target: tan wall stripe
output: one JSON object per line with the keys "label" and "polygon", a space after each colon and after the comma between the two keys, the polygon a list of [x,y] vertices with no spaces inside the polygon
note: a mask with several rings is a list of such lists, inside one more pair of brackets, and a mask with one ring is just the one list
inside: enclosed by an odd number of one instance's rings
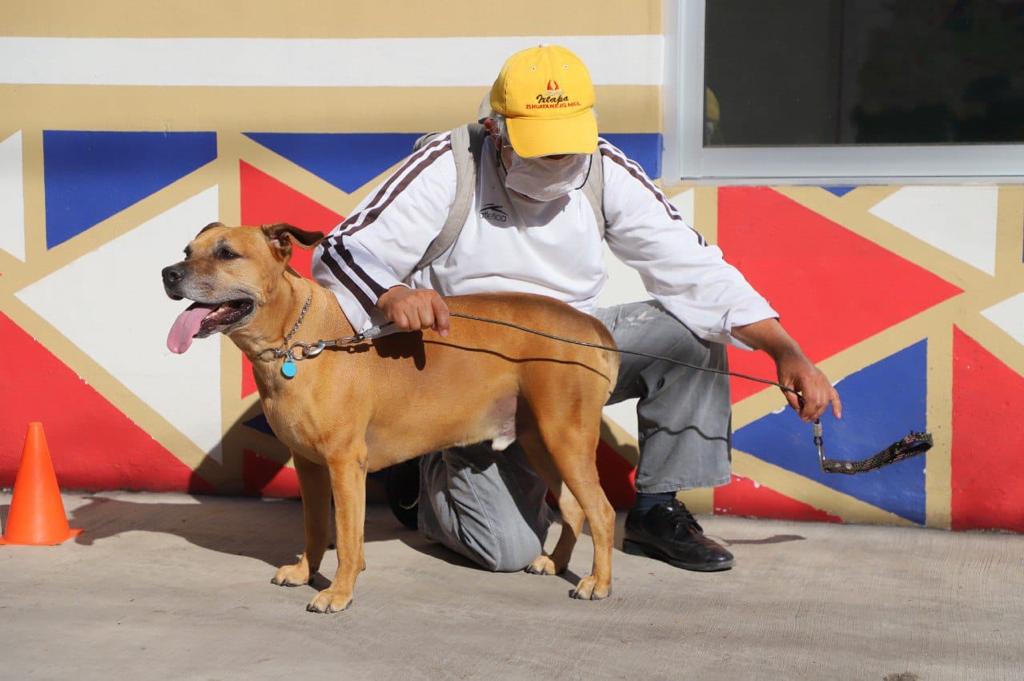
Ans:
{"label": "tan wall stripe", "polygon": [[661,0],[622,1],[610,0],[518,0],[513,11],[506,11],[501,4],[480,3],[475,0],[446,0],[442,2],[415,2],[408,0],[304,0],[301,4],[271,0],[216,0],[208,3],[191,0],[144,0],[128,3],[121,0],[20,0],[5,2],[0,14],[0,33],[12,36],[120,37],[289,37],[293,38],[386,37],[657,34],[661,32]]}
{"label": "tan wall stripe", "polygon": [[[473,118],[488,88],[246,88],[81,86],[0,86],[0,129],[25,128],[134,131],[139,130],[213,130],[221,132],[274,131],[299,132],[416,132],[450,129]],[[661,130],[660,97],[658,86],[598,86],[597,105],[600,128],[606,132],[652,133]]]}
{"label": "tan wall stripe", "polygon": [[934,447],[925,458],[925,520],[928,527],[947,529],[951,527],[952,447],[953,375],[954,371],[953,350],[953,327],[948,323],[930,331],[928,339],[926,419],[927,429],[933,434]]}

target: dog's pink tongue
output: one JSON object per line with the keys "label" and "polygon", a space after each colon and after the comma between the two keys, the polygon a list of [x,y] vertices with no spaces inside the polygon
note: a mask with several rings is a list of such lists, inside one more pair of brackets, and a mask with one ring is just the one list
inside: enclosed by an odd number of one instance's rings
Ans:
{"label": "dog's pink tongue", "polygon": [[195,335],[199,330],[203,319],[211,313],[214,308],[210,306],[206,306],[199,303],[194,303],[177,317],[170,330],[167,340],[167,348],[177,354],[181,354],[188,350]]}

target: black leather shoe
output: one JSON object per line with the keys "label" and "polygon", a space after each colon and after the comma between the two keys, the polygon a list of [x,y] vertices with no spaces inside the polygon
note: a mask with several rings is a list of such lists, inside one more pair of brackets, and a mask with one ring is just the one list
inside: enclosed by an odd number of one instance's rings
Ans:
{"label": "black leather shoe", "polygon": [[626,519],[623,549],[628,554],[645,555],[684,569],[698,571],[717,571],[729,569],[734,566],[734,557],[728,550],[705,536],[700,525],[682,503],[674,499],[668,503],[656,505],[645,512],[630,511]]}
{"label": "black leather shoe", "polygon": [[393,466],[387,469],[385,485],[389,505],[396,518],[407,528],[416,530],[418,526],[418,503],[420,484],[420,460],[416,458]]}

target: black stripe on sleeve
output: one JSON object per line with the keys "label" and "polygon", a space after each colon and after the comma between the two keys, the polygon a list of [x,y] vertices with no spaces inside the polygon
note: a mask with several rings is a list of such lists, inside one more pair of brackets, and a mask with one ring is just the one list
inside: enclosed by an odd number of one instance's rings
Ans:
{"label": "black stripe on sleeve", "polygon": [[366,219],[359,224],[344,232],[340,232],[327,243],[324,248],[325,254],[329,248],[339,254],[350,268],[378,297],[387,291],[381,285],[370,277],[354,260],[350,252],[343,246],[343,239],[354,234],[371,225],[394,200],[400,194],[429,166],[438,158],[451,150],[450,140],[446,140],[442,145],[425,157],[405,175],[385,201],[377,205],[372,209],[365,213]]}
{"label": "black stripe on sleeve", "polygon": [[357,300],[369,316],[375,309],[375,304],[366,294],[344,271],[327,248],[324,248],[322,252],[322,260],[328,267],[335,277]]}
{"label": "black stripe on sleeve", "polygon": [[336,242],[334,250],[339,253],[345,262],[354,273],[357,276],[364,281],[378,298],[387,290],[370,277],[355,261],[350,251],[343,246],[343,235]]}
{"label": "black stripe on sleeve", "polygon": [[[620,166],[650,192],[666,211],[670,219],[686,223],[678,211],[667,199],[662,192],[655,187],[635,163],[631,161],[608,143],[601,143],[600,148],[602,155],[607,157]],[[707,246],[707,241],[697,230],[687,224],[688,228],[697,236],[698,242],[701,246]]]}
{"label": "black stripe on sleeve", "polygon": [[424,169],[428,167],[441,156],[452,149],[450,141],[446,140],[443,145],[424,158],[405,175],[385,201],[376,205],[371,209],[364,211],[366,219],[360,224],[345,231],[344,236],[350,236],[372,224],[380,215],[409,185]]}
{"label": "black stripe on sleeve", "polygon": [[364,209],[348,217],[341,225],[337,231],[339,234],[350,229],[358,223],[360,217],[364,216],[378,206],[390,187],[399,179],[408,168],[421,160],[433,150],[437,149],[438,143],[446,144],[450,147],[450,134],[441,138],[434,140],[410,156],[400,168],[390,176],[386,182],[381,186],[373,198]]}

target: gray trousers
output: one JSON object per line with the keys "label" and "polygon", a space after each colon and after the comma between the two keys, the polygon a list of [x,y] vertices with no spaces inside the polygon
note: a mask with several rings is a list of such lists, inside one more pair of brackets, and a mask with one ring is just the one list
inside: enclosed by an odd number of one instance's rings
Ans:
{"label": "gray trousers", "polygon": [[[546,486],[534,472],[516,443],[503,452],[493,452],[488,442],[469,447],[449,449],[422,457],[418,520],[420,531],[429,539],[438,542],[492,571],[516,571],[522,569],[541,553],[546,534],[554,516],[545,502]],[[731,413],[728,377],[623,353],[617,383],[608,404],[638,397],[637,411],[640,455],[635,484],[639,492],[654,493],[725,484],[730,476]],[[659,355],[714,369],[727,369],[725,346],[703,341],[653,300],[600,309],[596,316],[609,328],[619,348]]]}

